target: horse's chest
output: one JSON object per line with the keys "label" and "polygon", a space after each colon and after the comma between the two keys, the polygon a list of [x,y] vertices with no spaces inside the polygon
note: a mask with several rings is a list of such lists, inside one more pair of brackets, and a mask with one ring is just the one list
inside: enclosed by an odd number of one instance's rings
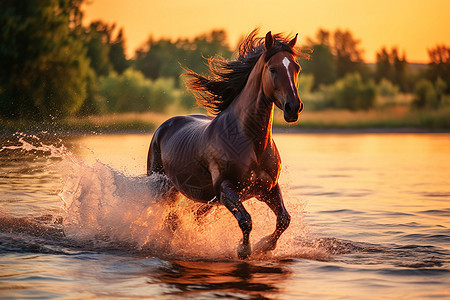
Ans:
{"label": "horse's chest", "polygon": [[253,188],[259,190],[267,191],[272,189],[276,184],[278,178],[272,174],[264,170],[257,170],[251,173],[251,175],[249,185]]}
{"label": "horse's chest", "polygon": [[254,167],[249,169],[245,177],[247,178],[244,180],[243,191],[249,190],[249,194],[257,194],[264,193],[270,190],[277,184],[279,174],[280,166],[277,160],[270,160],[269,162],[261,163],[261,162],[253,164]]}

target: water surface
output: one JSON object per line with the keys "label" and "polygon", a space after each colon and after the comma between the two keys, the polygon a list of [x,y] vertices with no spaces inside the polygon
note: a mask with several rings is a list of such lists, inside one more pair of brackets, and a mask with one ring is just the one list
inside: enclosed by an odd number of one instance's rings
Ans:
{"label": "water surface", "polygon": [[[178,298],[285,299],[313,298],[396,299],[449,298],[450,294],[450,138],[450,134],[274,134],[283,162],[283,169],[280,180],[287,208],[293,217],[292,224],[279,241],[278,248],[269,255],[252,257],[244,262],[236,258],[236,248],[241,233],[231,214],[221,207],[215,208],[199,222],[193,217],[198,205],[184,199],[179,200],[176,207],[166,207],[160,204],[156,195],[162,180],[144,176],[150,135],[99,135],[59,138],[9,137],[0,141],[5,146],[17,145],[19,149],[3,149],[0,153],[0,294],[2,298],[147,298],[170,299]],[[245,203],[255,223],[251,238],[253,244],[274,229],[275,219],[263,203],[252,200]],[[173,234],[168,232],[164,220],[169,212],[176,212],[182,219],[181,227]],[[21,138],[31,144],[17,142]]]}

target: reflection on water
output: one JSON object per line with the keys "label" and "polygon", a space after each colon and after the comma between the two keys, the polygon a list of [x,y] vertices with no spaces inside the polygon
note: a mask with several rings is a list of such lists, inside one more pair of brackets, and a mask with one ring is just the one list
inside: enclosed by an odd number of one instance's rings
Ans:
{"label": "reflection on water", "polygon": [[[155,182],[145,176],[146,156],[151,136],[136,135],[89,136],[47,140],[27,137],[34,145],[49,144],[56,149],[63,144],[71,150],[50,155],[50,152],[3,149],[0,154],[0,288],[7,298],[87,298],[91,297],[171,299],[175,298],[296,299],[300,297],[339,298],[450,298],[450,187],[449,134],[276,134],[274,138],[281,154],[284,168],[280,178],[287,208],[293,217],[292,225],[281,238],[277,248],[271,255],[256,257],[244,262],[235,258],[235,247],[240,237],[236,222],[225,209],[216,208],[201,222],[194,221],[192,212],[196,204],[182,200],[176,210],[182,217],[181,229],[169,238],[165,235],[163,217],[167,212],[166,207],[152,203]],[[245,203],[253,218],[252,244],[274,229],[274,215],[261,203],[253,200]],[[68,219],[61,198],[68,200],[65,207],[73,219]],[[2,140],[0,147],[19,144]],[[68,226],[68,220],[76,220],[75,226]]]}
{"label": "reflection on water", "polygon": [[284,282],[290,275],[291,273],[285,264],[281,263],[267,264],[239,262],[173,262],[170,267],[156,277],[161,282],[170,286],[172,290],[170,294],[180,294],[185,295],[194,294],[198,291],[206,291],[212,296],[219,291],[221,297],[241,297],[252,296],[257,297],[275,295],[279,290],[280,283]]}

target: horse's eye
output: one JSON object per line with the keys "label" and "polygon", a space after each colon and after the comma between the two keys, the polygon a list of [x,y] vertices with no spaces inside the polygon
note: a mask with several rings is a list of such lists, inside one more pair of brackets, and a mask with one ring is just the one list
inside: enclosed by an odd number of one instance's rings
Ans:
{"label": "horse's eye", "polygon": [[270,73],[272,74],[276,74],[277,70],[276,68],[269,68]]}

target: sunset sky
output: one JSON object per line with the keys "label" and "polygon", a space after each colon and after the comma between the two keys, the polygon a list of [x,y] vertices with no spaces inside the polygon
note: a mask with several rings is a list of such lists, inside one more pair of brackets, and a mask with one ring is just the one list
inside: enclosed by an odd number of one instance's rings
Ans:
{"label": "sunset sky", "polygon": [[109,23],[115,23],[124,29],[127,45],[128,56],[132,58],[135,50],[147,40],[150,35],[156,38],[169,38],[190,37],[207,32],[212,29],[226,29],[231,47],[235,47],[240,37],[248,33],[256,27],[261,27],[261,35],[270,30],[274,33],[282,32],[289,33],[299,33],[301,42],[305,42],[306,37],[314,37],[318,29],[322,28],[333,31],[337,28],[350,30],[356,38],[361,40],[360,46],[364,51],[364,59],[369,62],[375,62],[375,53],[385,46],[389,48],[397,46],[401,53],[405,50],[408,62],[428,62],[427,49],[439,44],[450,45],[450,0],[328,0],[260,0],[256,1],[240,0],[127,0],[92,0],[84,9],[86,22],[101,19]]}

